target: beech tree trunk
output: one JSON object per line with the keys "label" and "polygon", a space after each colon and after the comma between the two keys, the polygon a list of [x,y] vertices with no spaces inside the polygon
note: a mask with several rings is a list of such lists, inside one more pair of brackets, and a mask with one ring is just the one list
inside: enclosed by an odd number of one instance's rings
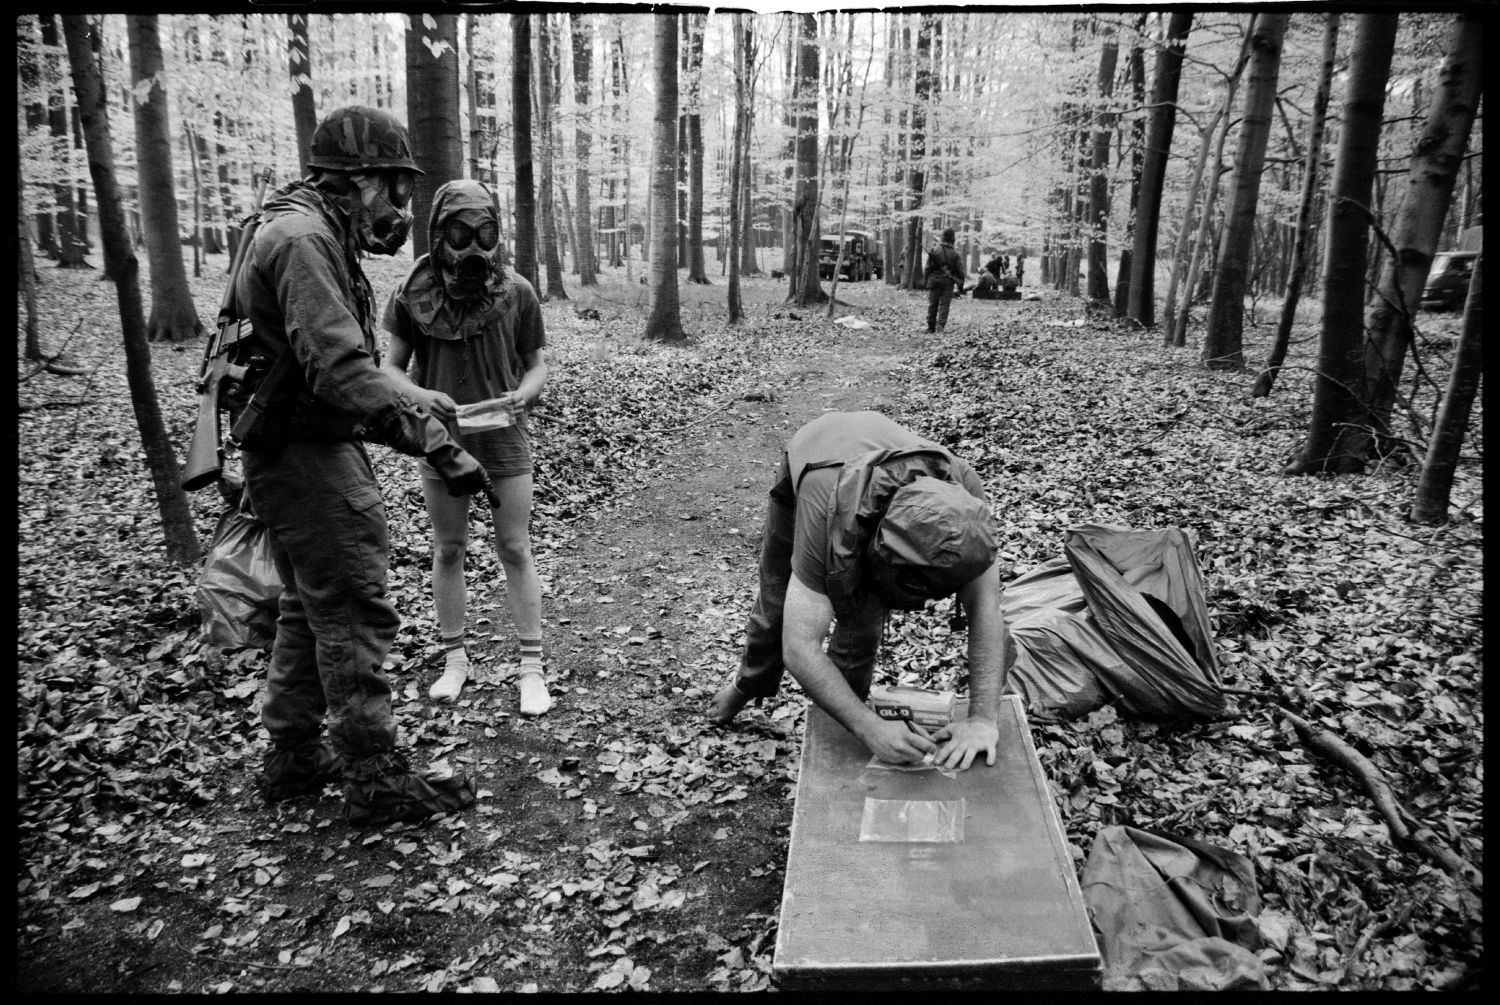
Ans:
{"label": "beech tree trunk", "polygon": [[[62,180],[54,185],[56,239],[53,243],[50,225],[43,234],[49,250],[57,255],[58,268],[87,268],[86,255],[89,249],[82,199],[74,195],[72,161],[70,157]],[[66,92],[61,87],[48,91],[47,116],[50,133],[60,145],[69,143],[70,137]],[[62,43],[58,36],[56,14],[40,14],[42,43],[48,52],[54,52]],[[50,61],[51,57],[44,54],[43,58]],[[48,216],[49,225],[53,218]]]}
{"label": "beech tree trunk", "polygon": [[1481,256],[1474,261],[1461,332],[1446,391],[1437,415],[1415,496],[1411,516],[1414,521],[1426,524],[1438,524],[1447,522],[1452,483],[1464,437],[1468,429],[1472,405],[1477,393],[1483,367],[1482,327]]}
{"label": "beech tree trunk", "polygon": [[290,35],[288,43],[288,69],[292,91],[292,106],[297,138],[301,171],[305,177],[308,173],[308,160],[312,136],[318,123],[315,93],[311,85],[313,71],[306,14],[288,13],[286,17]]}
{"label": "beech tree trunk", "polygon": [[513,151],[516,197],[515,271],[539,290],[536,255],[536,200],[533,173],[531,100],[530,86],[531,72],[531,36],[530,15],[512,13],[512,101]]}
{"label": "beech tree trunk", "polygon": [[908,217],[906,232],[905,288],[909,290],[923,290],[922,269],[922,221],[920,211],[924,202],[927,113],[933,90],[933,76],[931,64],[932,36],[934,14],[921,14],[919,23],[914,71],[915,98],[911,110],[908,148],[909,152]]}
{"label": "beech tree trunk", "polygon": [[1319,168],[1336,54],[1340,14],[1331,12],[1324,15],[1325,23],[1322,65],[1311,116],[1294,246],[1277,333],[1266,367],[1259,376],[1252,390],[1252,397],[1268,396],[1289,349],[1290,338],[1306,270],[1313,219],[1319,185]]}
{"label": "beech tree trunk", "polygon": [[151,275],[152,304],[147,326],[147,340],[161,339],[174,342],[195,338],[203,331],[191,295],[182,254],[173,172],[172,147],[162,55],[156,14],[127,14],[127,26],[134,98],[134,115],[140,200]]}
{"label": "beech tree trunk", "polygon": [[652,236],[649,268],[650,310],[645,333],[646,338],[666,342],[683,342],[686,337],[681,324],[676,255],[677,249],[677,179],[678,55],[677,14],[655,14],[654,19],[654,55],[656,86],[653,120],[652,181],[650,216]]}
{"label": "beech tree trunk", "polygon": [[1258,13],[1251,39],[1252,48],[1244,112],[1238,139],[1234,173],[1235,185],[1227,212],[1202,353],[1203,363],[1211,369],[1242,369],[1244,365],[1243,340],[1244,301],[1249,278],[1257,205],[1272,117],[1283,42],[1290,14]]}
{"label": "beech tree trunk", "polygon": [[1413,336],[1412,321],[1443,229],[1482,93],[1482,66],[1486,36],[1483,12],[1468,11],[1455,17],[1447,55],[1441,65],[1437,92],[1431,102],[1425,126],[1412,154],[1405,193],[1392,235],[1395,257],[1385,265],[1370,318],[1364,357],[1366,390],[1375,437],[1362,448],[1371,456],[1389,454],[1399,442],[1386,439],[1404,364]]}
{"label": "beech tree trunk", "polygon": [[796,114],[795,198],[793,203],[792,266],[790,271],[788,300],[800,306],[824,302],[827,295],[822,289],[818,269],[820,230],[818,215],[819,192],[818,179],[819,112],[817,100],[820,74],[816,14],[799,14],[800,29],[797,44],[796,88],[793,98]]}
{"label": "beech tree trunk", "polygon": [[745,319],[740,288],[740,249],[742,242],[742,229],[746,223],[742,214],[742,195],[745,184],[744,132],[748,102],[747,83],[746,26],[744,13],[734,13],[732,19],[735,108],[731,150],[730,178],[728,204],[729,213],[728,286],[727,298],[728,322],[736,325]]}
{"label": "beech tree trunk", "polygon": [[[1131,47],[1128,63],[1132,102],[1137,110],[1131,117],[1130,135],[1131,178],[1126,232],[1121,244],[1114,297],[1114,312],[1116,317],[1124,317],[1127,311],[1132,249],[1140,196],[1140,185],[1143,167],[1146,118],[1140,110],[1145,106],[1144,49],[1138,42]],[[1144,30],[1147,15],[1143,12],[1137,16],[1136,34],[1138,41]]]}
{"label": "beech tree trunk", "polygon": [[1193,15],[1191,11],[1174,9],[1169,21],[1165,43],[1157,56],[1137,218],[1131,257],[1130,292],[1126,315],[1143,327],[1155,327],[1154,286],[1159,219],[1165,177],[1175,123],[1176,103],[1184,50]]}
{"label": "beech tree trunk", "polygon": [[1368,207],[1378,163],[1380,133],[1397,27],[1397,13],[1358,14],[1330,190],[1323,288],[1323,307],[1317,366],[1308,432],[1296,459],[1285,471],[1292,475],[1318,473],[1341,474],[1362,472],[1364,462],[1357,443],[1357,427],[1369,421],[1362,398],[1365,280],[1369,223]]}
{"label": "beech tree trunk", "polygon": [[552,45],[552,34],[550,30],[550,13],[537,14],[537,53],[537,77],[538,111],[541,121],[538,138],[540,142],[540,174],[538,186],[538,208],[542,245],[542,256],[546,274],[545,299],[567,300],[568,296],[563,284],[562,265],[559,250],[553,186],[553,79],[557,61]]}
{"label": "beech tree trunk", "polygon": [[574,219],[575,225],[576,262],[580,285],[587,287],[598,285],[598,264],[593,233],[590,187],[590,166],[593,116],[590,107],[593,37],[588,14],[569,13],[571,33],[573,62],[574,103],[578,117],[574,135],[575,169]]}
{"label": "beech tree trunk", "polygon": [[[413,14],[405,33],[406,91],[406,112],[415,163],[426,173],[418,176],[412,198],[412,256],[427,254],[430,216],[435,192],[443,183],[463,176],[463,155],[460,128],[460,86],[458,56],[458,27],[456,14]],[[436,23],[431,30],[424,25],[429,17]]]}
{"label": "beech tree trunk", "polygon": [[1116,116],[1110,105],[1118,53],[1118,44],[1112,27],[1105,26],[1097,79],[1100,103],[1095,118],[1095,127],[1092,135],[1088,208],[1089,227],[1088,262],[1088,295],[1091,305],[1101,310],[1110,308],[1106,235],[1108,231],[1109,209],[1108,163],[1110,139]]}
{"label": "beech tree trunk", "polygon": [[686,125],[689,164],[687,222],[688,282],[709,284],[703,250],[704,152],[702,134],[701,97],[705,23],[705,14],[686,14],[689,44],[687,59],[689,77]]}
{"label": "beech tree trunk", "polygon": [[184,566],[197,561],[200,551],[186,494],[180,486],[180,468],[166,430],[155,389],[149,344],[138,275],[140,266],[131,248],[114,170],[112,143],[106,110],[103,79],[90,40],[101,30],[85,15],[64,14],[62,18],[67,51],[87,148],[90,172],[94,185],[107,271],[114,278],[124,346],[125,366],[132,406],[160,512],[167,558]]}

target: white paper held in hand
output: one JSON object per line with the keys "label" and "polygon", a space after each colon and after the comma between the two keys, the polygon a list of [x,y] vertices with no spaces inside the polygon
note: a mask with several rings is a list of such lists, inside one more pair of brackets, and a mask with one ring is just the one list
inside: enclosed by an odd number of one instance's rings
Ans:
{"label": "white paper held in hand", "polygon": [[458,406],[456,414],[460,432],[472,432],[506,427],[513,424],[514,417],[511,405],[504,399],[496,398]]}

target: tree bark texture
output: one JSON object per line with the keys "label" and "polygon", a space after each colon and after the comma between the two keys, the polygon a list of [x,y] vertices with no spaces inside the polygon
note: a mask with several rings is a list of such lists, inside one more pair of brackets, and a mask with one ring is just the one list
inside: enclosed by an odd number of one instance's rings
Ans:
{"label": "tree bark texture", "polygon": [[800,306],[824,302],[826,295],[822,288],[818,271],[820,232],[818,215],[819,193],[819,125],[818,92],[820,72],[816,14],[799,14],[795,103],[796,119],[796,179],[793,209],[793,266],[789,276],[789,300]]}
{"label": "tree bark texture", "polygon": [[550,26],[551,13],[537,14],[537,79],[538,111],[541,121],[537,138],[540,143],[540,174],[538,186],[538,207],[546,288],[545,299],[568,300],[563,283],[562,264],[559,249],[553,183],[554,132],[553,127],[554,75],[558,61],[553,50]]}
{"label": "tree bark texture", "polygon": [[1277,333],[1269,359],[1252,390],[1252,397],[1268,396],[1289,349],[1291,333],[1306,271],[1313,218],[1319,187],[1319,166],[1322,154],[1327,109],[1330,99],[1340,15],[1335,11],[1324,14],[1325,26],[1321,69],[1310,120],[1294,246]]}
{"label": "tree bark texture", "polygon": [[598,264],[592,227],[590,164],[592,141],[592,111],[590,107],[593,37],[587,13],[569,13],[573,60],[574,101],[578,119],[574,134],[575,174],[574,216],[576,232],[576,262],[580,285],[587,287],[598,284]]}
{"label": "tree bark texture", "polygon": [[1358,473],[1364,469],[1356,435],[1358,426],[1369,421],[1362,399],[1365,279],[1369,225],[1368,205],[1378,164],[1380,131],[1397,27],[1396,13],[1358,14],[1342,114],[1342,121],[1330,188],[1323,288],[1323,306],[1317,366],[1308,432],[1295,461],[1287,468],[1287,474]]}
{"label": "tree bark texture", "polygon": [[652,185],[650,216],[652,235],[649,268],[650,308],[645,335],[649,339],[667,342],[680,342],[686,339],[681,323],[676,255],[677,247],[677,151],[678,83],[677,76],[678,42],[677,14],[655,14],[653,51],[656,76],[656,91],[653,116]]}
{"label": "tree bark texture", "polygon": [[742,213],[742,194],[745,184],[744,131],[748,103],[747,84],[746,26],[744,13],[735,13],[732,17],[733,57],[735,100],[734,122],[731,143],[730,179],[728,200],[730,237],[727,267],[727,298],[728,320],[729,324],[737,324],[745,320],[740,287],[740,249],[742,241],[742,230],[747,223]]}
{"label": "tree bark texture", "polygon": [[1243,342],[1244,301],[1251,268],[1252,246],[1259,193],[1273,113],[1283,42],[1290,14],[1259,13],[1253,30],[1244,111],[1238,138],[1234,172],[1235,186],[1227,209],[1202,355],[1205,365],[1213,369],[1240,369],[1244,367]]}
{"label": "tree bark texture", "polygon": [[1171,13],[1165,43],[1156,58],[1139,206],[1132,250],[1130,288],[1127,315],[1143,327],[1155,326],[1154,285],[1159,218],[1164,183],[1175,123],[1176,102],[1184,51],[1192,20],[1192,12],[1176,9]]}
{"label": "tree bark texture", "polygon": [[1455,16],[1451,38],[1424,127],[1412,154],[1406,190],[1392,236],[1395,258],[1386,264],[1371,313],[1364,358],[1366,390],[1376,437],[1368,449],[1385,454],[1391,445],[1380,441],[1388,429],[1407,353],[1413,337],[1412,321],[1441,235],[1481,99],[1486,35],[1483,12],[1469,11]]}
{"label": "tree bark texture", "polygon": [[1483,370],[1481,270],[1482,255],[1474,262],[1460,336],[1446,390],[1437,414],[1414,500],[1411,517],[1416,523],[1440,524],[1447,522],[1453,477],[1456,470],[1463,440],[1468,430],[1472,406],[1477,394]]}
{"label": "tree bark texture", "polygon": [[1109,209],[1109,145],[1116,115],[1111,106],[1114,78],[1118,55],[1118,43],[1112,28],[1106,27],[1102,46],[1097,79],[1099,102],[1091,144],[1088,211],[1089,221],[1088,274],[1088,295],[1090,303],[1102,309],[1110,306],[1106,236],[1108,231]]}
{"label": "tree bark texture", "polygon": [[688,282],[709,284],[703,252],[704,149],[702,135],[701,97],[705,25],[705,14],[686,14],[690,47],[687,55],[688,75],[688,102],[686,120],[689,170],[688,179],[687,230]]}
{"label": "tree bark texture", "polygon": [[[1122,241],[1114,295],[1114,311],[1116,317],[1124,317],[1127,312],[1132,249],[1140,197],[1140,185],[1143,167],[1146,120],[1140,109],[1145,105],[1144,48],[1137,42],[1131,47],[1128,63],[1132,103],[1138,111],[1132,116],[1130,128],[1130,148],[1131,170],[1126,232]],[[1142,11],[1136,21],[1136,36],[1138,41],[1144,30],[1147,15]]]}
{"label": "tree bark texture", "polygon": [[199,547],[186,494],[179,485],[180,467],[168,435],[157,398],[138,275],[139,265],[130,245],[114,169],[112,144],[106,111],[103,80],[90,42],[97,30],[86,15],[62,15],[67,51],[85,139],[100,221],[100,235],[109,274],[114,277],[123,338],[126,374],[134,413],[162,519],[165,548],[171,562],[186,565],[199,559]]}
{"label": "tree bark texture", "polygon": [[304,176],[308,174],[308,160],[312,136],[316,129],[317,121],[316,99],[312,86],[313,67],[309,42],[307,13],[287,13],[286,18],[290,35],[288,43],[288,69],[292,91],[292,107],[298,146],[301,171]]}
{"label": "tree bark texture", "polygon": [[536,255],[536,200],[533,173],[531,97],[531,24],[529,15],[515,13],[511,16],[512,34],[512,104],[513,150],[516,196],[515,215],[515,271],[539,290]]}
{"label": "tree bark texture", "polygon": [[412,199],[412,252],[414,257],[428,253],[428,230],[434,193],[443,183],[463,176],[462,138],[460,131],[460,97],[457,14],[411,14],[405,37],[405,57],[407,77],[406,112],[415,163],[426,173],[418,176]]}
{"label": "tree bark texture", "polygon": [[136,136],[137,170],[141,206],[151,275],[152,304],[147,326],[148,340],[162,339],[174,342],[197,337],[203,330],[197,316],[183,261],[173,173],[172,146],[157,14],[130,14],[127,19]]}
{"label": "tree bark texture", "polygon": [[905,287],[909,290],[922,290],[922,221],[920,211],[924,202],[927,114],[933,88],[931,60],[933,14],[921,14],[919,23],[914,70],[915,97],[911,107],[908,140],[908,170],[907,203],[908,217],[905,242],[906,255],[905,270]]}

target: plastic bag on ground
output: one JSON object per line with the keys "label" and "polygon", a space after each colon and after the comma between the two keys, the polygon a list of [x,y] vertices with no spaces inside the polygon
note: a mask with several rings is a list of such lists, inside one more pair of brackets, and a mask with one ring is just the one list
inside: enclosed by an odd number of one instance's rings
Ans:
{"label": "plastic bag on ground", "polygon": [[1256,953],[1264,944],[1255,918],[1261,907],[1252,865],[1243,855],[1190,839],[1124,826],[1109,826],[1098,831],[1081,875],[1082,892],[1098,934],[1105,965],[1104,990],[1250,990],[1268,988],[1266,972]]}
{"label": "plastic bag on ground", "polygon": [[269,533],[264,523],[240,507],[228,511],[220,518],[200,572],[195,598],[203,619],[203,637],[209,644],[225,649],[246,647],[269,649],[274,640],[279,598],[284,585],[274,563]]}

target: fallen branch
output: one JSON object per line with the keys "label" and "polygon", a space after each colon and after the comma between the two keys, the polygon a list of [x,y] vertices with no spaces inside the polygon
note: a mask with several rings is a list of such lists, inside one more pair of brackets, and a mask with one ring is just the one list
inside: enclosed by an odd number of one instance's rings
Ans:
{"label": "fallen branch", "polygon": [[1341,766],[1359,781],[1370,797],[1386,823],[1394,843],[1419,852],[1452,874],[1469,882],[1477,891],[1482,889],[1482,875],[1479,870],[1444,844],[1430,828],[1422,825],[1400,805],[1390,784],[1376,765],[1336,735],[1311,723],[1282,705],[1278,705],[1278,710],[1296,729],[1308,746]]}
{"label": "fallen branch", "polygon": [[179,940],[173,939],[174,943],[184,952],[193,957],[202,960],[207,960],[227,965],[241,967],[251,967],[261,969],[284,971],[295,971],[309,968],[312,964],[287,965],[262,963],[218,956],[205,952],[201,952],[183,945]]}

